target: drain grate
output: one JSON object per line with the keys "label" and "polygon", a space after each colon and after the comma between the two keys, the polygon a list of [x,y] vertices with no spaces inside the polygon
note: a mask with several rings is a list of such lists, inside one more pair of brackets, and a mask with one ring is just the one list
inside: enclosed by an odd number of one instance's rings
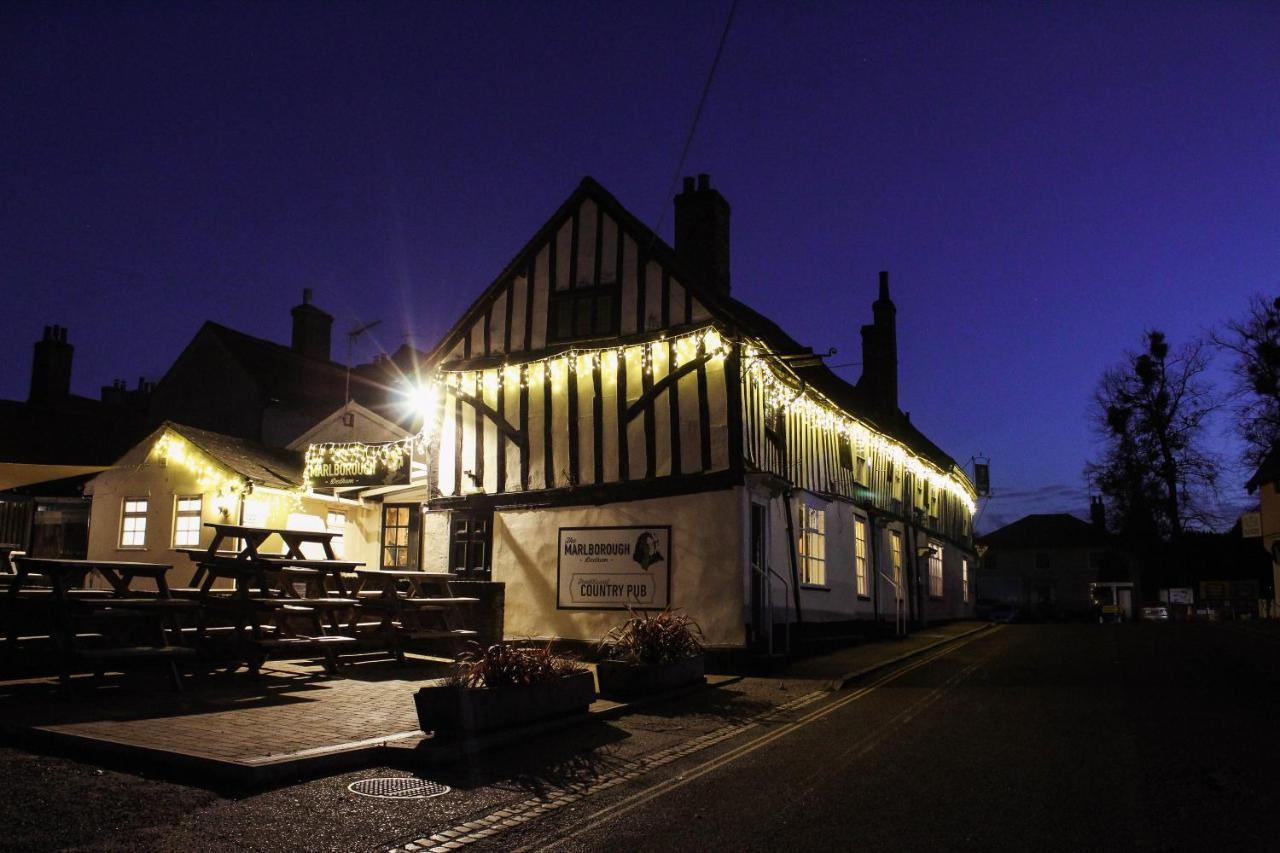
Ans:
{"label": "drain grate", "polygon": [[411,799],[435,797],[448,793],[451,789],[447,786],[432,781],[409,777],[383,777],[355,781],[347,787],[354,793],[368,797],[398,799]]}

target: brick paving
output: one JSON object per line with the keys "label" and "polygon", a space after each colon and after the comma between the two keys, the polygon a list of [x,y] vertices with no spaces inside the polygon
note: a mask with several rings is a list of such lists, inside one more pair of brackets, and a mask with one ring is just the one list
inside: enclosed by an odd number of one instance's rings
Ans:
{"label": "brick paving", "polygon": [[409,665],[400,668],[389,662],[343,666],[338,677],[327,677],[320,666],[306,662],[271,661],[256,680],[243,673],[187,678],[184,693],[168,691],[160,678],[105,679],[95,686],[89,679],[77,679],[70,696],[59,692],[56,679],[0,682],[0,711],[5,731],[11,736],[37,735],[74,739],[107,747],[158,751],[182,758],[250,765],[268,763],[296,755],[352,748],[419,731],[412,694],[421,686],[444,673],[444,667],[431,659],[412,659]]}

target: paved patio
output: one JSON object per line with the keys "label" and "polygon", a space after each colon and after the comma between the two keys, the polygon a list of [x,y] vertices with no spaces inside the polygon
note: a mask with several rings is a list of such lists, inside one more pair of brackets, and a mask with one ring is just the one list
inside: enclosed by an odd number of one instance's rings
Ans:
{"label": "paved patio", "polygon": [[243,672],[186,678],[184,693],[173,693],[154,672],[128,677],[107,675],[96,686],[90,678],[76,678],[70,695],[59,691],[56,678],[0,682],[0,712],[4,733],[20,745],[31,740],[81,756],[138,757],[170,768],[188,770],[214,781],[267,781],[288,778],[310,771],[359,763],[367,752],[400,739],[421,736],[413,700],[415,690],[446,672],[445,661],[413,656],[403,668],[385,660],[344,664],[338,677],[327,677],[319,665],[302,661],[269,661],[255,680]]}

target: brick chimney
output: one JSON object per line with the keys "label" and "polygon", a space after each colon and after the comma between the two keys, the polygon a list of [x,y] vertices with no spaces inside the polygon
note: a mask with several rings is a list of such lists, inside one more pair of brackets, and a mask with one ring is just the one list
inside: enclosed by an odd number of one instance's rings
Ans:
{"label": "brick chimney", "polygon": [[28,401],[34,403],[50,402],[67,397],[70,392],[70,382],[74,347],[67,342],[67,331],[64,327],[53,325],[44,327],[42,340],[35,342],[30,389]]}
{"label": "brick chimney", "polygon": [[675,250],[688,267],[710,288],[727,296],[730,289],[730,205],[719,192],[711,188],[709,176],[701,173],[697,178],[685,177],[683,181],[683,191],[675,197]]}
{"label": "brick chimney", "polygon": [[1091,522],[1099,531],[1106,531],[1106,511],[1104,502],[1102,496],[1090,496],[1090,514]]}
{"label": "brick chimney", "polygon": [[896,308],[889,296],[888,271],[880,271],[879,276],[879,297],[873,304],[873,324],[861,326],[863,361],[863,371],[857,387],[866,393],[873,404],[884,413],[896,413],[898,409],[898,366],[896,342]]}
{"label": "brick chimney", "polygon": [[333,317],[312,304],[312,290],[308,288],[303,290],[303,302],[291,310],[293,321],[291,347],[294,351],[311,358],[328,361],[330,357],[330,342]]}

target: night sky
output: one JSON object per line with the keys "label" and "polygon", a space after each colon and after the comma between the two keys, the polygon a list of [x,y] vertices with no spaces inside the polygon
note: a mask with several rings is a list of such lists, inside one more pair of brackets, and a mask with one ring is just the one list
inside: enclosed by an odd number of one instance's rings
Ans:
{"label": "night sky", "polygon": [[[0,265],[6,315],[0,346],[0,398],[26,398],[32,344],[46,324],[64,324],[76,349],[72,390],[92,397],[114,378],[159,378],[206,318],[287,344],[290,312],[306,286],[335,318],[334,358],[344,359],[343,331],[375,318],[384,324],[357,348],[357,361],[410,340],[427,350],[588,173],[670,241],[669,188],[730,4],[692,4],[4,4],[0,12]],[[815,348],[838,347],[833,365],[860,360],[858,326],[869,321],[878,270],[888,268],[898,309],[902,407],[958,461],[989,454],[995,490],[979,528],[1032,511],[1087,511],[1081,468],[1092,447],[1086,411],[1099,374],[1154,325],[1178,343],[1244,311],[1250,294],[1280,287],[1280,5],[1273,3],[806,4],[801,8],[742,0],[683,173],[707,172],[733,206],[733,293]],[[1213,442],[1229,457],[1238,451],[1221,419]],[[1243,496],[1231,474],[1226,498]]]}

